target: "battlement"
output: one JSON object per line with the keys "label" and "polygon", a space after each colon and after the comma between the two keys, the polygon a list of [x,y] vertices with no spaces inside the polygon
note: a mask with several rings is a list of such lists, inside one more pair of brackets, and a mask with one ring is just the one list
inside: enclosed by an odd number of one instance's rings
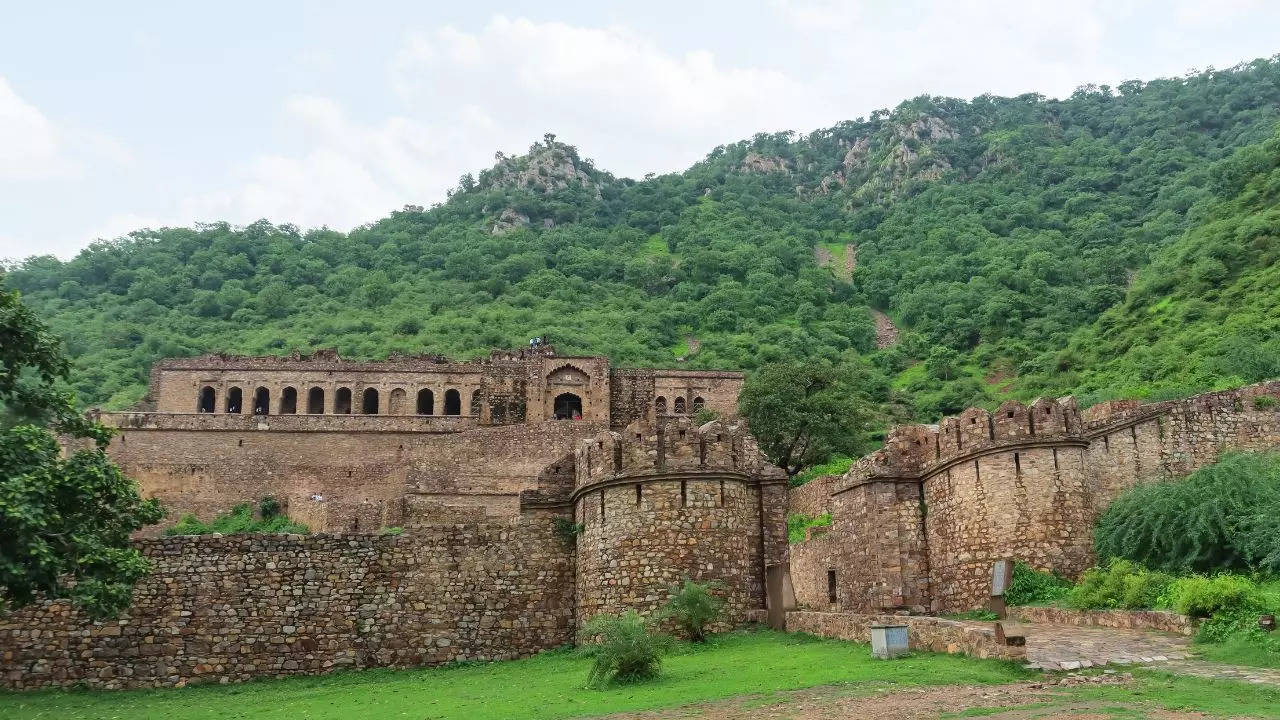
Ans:
{"label": "battlement", "polygon": [[655,422],[636,421],[619,431],[607,431],[582,441],[575,450],[576,488],[580,489],[618,478],[686,472],[727,472],[753,476],[775,476],[782,472],[767,463],[756,442],[743,425],[716,420],[697,427],[689,417],[664,417]]}
{"label": "battlement", "polygon": [[1082,438],[1084,423],[1074,397],[1061,399],[1039,398],[1029,405],[1009,400],[993,412],[977,407],[967,409],[956,416],[945,417],[935,425],[914,425],[896,426],[887,433],[884,446],[857,461],[836,484],[835,491],[839,492],[867,482],[896,479],[918,481],[934,470],[967,458],[1012,446],[1053,442]]}

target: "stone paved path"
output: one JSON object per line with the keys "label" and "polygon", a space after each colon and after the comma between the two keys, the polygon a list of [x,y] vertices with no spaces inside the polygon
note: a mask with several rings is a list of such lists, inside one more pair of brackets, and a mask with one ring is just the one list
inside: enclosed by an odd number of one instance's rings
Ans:
{"label": "stone paved path", "polygon": [[1226,664],[1195,659],[1190,652],[1191,639],[1185,636],[1151,631],[1067,626],[1035,623],[1029,624],[1005,625],[1008,634],[1023,634],[1026,639],[1028,666],[1049,670],[1075,670],[1106,665],[1120,666],[1141,664],[1169,672],[1201,677],[1280,686],[1280,670]]}
{"label": "stone paved path", "polygon": [[1028,665],[1048,670],[1072,670],[1110,664],[1117,665],[1164,663],[1185,660],[1189,655],[1190,637],[1150,631],[1037,624],[1006,625],[1006,633],[1024,635],[1026,639]]}

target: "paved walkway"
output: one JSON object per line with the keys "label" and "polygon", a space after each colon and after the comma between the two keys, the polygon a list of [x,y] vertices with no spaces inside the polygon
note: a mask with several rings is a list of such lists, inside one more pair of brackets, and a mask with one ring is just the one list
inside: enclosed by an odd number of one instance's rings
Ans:
{"label": "paved walkway", "polygon": [[1143,664],[1170,672],[1201,677],[1280,686],[1280,669],[1272,669],[1232,665],[1195,659],[1190,654],[1191,637],[1154,631],[1037,624],[1009,624],[1005,625],[1007,634],[1022,634],[1026,639],[1028,666],[1049,670],[1075,670],[1106,665],[1123,665]]}
{"label": "paved walkway", "polygon": [[1110,664],[1118,665],[1162,663],[1186,659],[1189,655],[1190,637],[1151,631],[1038,624],[1006,625],[1006,633],[1025,635],[1028,665],[1048,670],[1072,670]]}

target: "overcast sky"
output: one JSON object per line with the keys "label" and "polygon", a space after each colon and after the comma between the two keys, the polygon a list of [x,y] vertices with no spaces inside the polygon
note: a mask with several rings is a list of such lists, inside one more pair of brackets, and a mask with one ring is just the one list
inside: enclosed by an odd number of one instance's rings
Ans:
{"label": "overcast sky", "polygon": [[0,259],[50,253],[66,259],[97,238],[115,238],[133,229],[219,220],[243,224],[259,219],[348,230],[405,205],[439,203],[461,175],[488,167],[496,150],[517,154],[551,131],[605,169],[631,177],[684,169],[716,146],[764,131],[809,131],[926,93],[965,97],[1033,91],[1060,98],[1082,84],[1181,75],[1193,69],[1220,68],[1280,52],[1280,2],[1265,0],[878,2],[827,0],[628,2],[362,2],[66,3],[0,2]]}

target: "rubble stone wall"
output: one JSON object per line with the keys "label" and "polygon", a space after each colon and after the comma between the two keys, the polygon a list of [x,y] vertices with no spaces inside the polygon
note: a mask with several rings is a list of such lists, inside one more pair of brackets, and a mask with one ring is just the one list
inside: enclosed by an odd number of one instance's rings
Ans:
{"label": "rubble stone wall", "polygon": [[491,660],[521,657],[570,642],[574,632],[572,546],[553,530],[554,511],[525,512],[516,522],[425,527],[399,537],[362,534],[298,536],[266,535],[185,537],[141,540],[139,545],[156,569],[136,587],[133,606],[119,620],[91,622],[63,601],[45,601],[0,619],[0,677],[7,689],[78,685],[102,688],[178,686],[193,682],[235,682],[261,677],[325,673],[338,668],[412,667],[464,660]]}
{"label": "rubble stone wall", "polygon": [[[1075,578],[1092,564],[1092,530],[1097,517],[1117,495],[1138,483],[1187,473],[1217,460],[1224,451],[1280,448],[1280,408],[1273,402],[1257,402],[1260,397],[1280,398],[1280,380],[1146,406],[1132,401],[1103,403],[1080,413],[1073,399],[1040,399],[1029,406],[1009,401],[992,413],[975,407],[932,426],[901,426],[890,431],[883,448],[863,458],[829,487],[834,526],[820,543],[790,549],[792,581],[801,607],[830,610],[827,572],[836,571],[838,602],[833,606],[847,612],[870,612],[903,607],[920,612],[962,610],[985,605],[990,593],[990,570],[995,559],[1012,558]],[[820,488],[793,490],[788,507],[821,508]]]}

